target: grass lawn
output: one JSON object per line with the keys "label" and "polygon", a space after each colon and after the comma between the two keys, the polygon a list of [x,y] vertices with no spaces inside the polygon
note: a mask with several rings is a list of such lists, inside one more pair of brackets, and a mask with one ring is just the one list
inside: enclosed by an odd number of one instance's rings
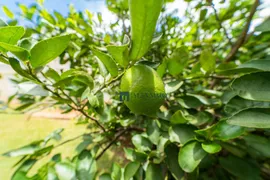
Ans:
{"label": "grass lawn", "polygon": [[[51,132],[59,128],[66,128],[62,133],[62,141],[63,141],[81,134],[86,131],[85,126],[81,125],[75,125],[75,122],[71,120],[70,121],[64,120],[53,120],[49,119],[33,118],[31,120],[27,120],[26,121],[27,117],[23,115],[12,115],[0,114],[0,154],[1,154],[12,149],[20,147],[25,145],[32,141],[42,139],[46,136]],[[9,158],[0,156],[0,180],[9,180],[14,170],[13,166],[19,158]],[[76,140],[59,147],[57,149],[53,150],[52,154],[56,154],[57,152],[61,152],[65,156],[71,156],[75,154],[75,148],[78,143],[80,143],[80,140]],[[101,168],[105,169],[109,167],[111,163],[107,163],[117,160],[110,151],[100,159],[99,165],[105,166]],[[48,161],[50,157],[44,158],[39,163],[35,165],[30,175],[40,166],[44,163]]]}

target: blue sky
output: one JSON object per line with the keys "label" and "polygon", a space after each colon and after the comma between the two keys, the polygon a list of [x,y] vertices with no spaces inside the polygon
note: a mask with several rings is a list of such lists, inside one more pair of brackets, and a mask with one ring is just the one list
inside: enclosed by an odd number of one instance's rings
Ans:
{"label": "blue sky", "polygon": [[[74,5],[76,9],[81,10],[88,9],[92,12],[100,12],[106,7],[105,4],[105,0],[45,0],[44,6],[50,11],[56,10],[62,13],[63,14],[67,14],[68,10],[69,4],[73,4]],[[24,4],[29,5],[35,2],[35,0],[1,0],[0,2],[0,6],[4,5],[11,9],[13,11],[19,11],[19,9],[16,4],[19,2]],[[3,16],[2,10],[0,13],[0,16]]]}
{"label": "blue sky", "polygon": [[[45,8],[51,12],[52,12],[56,10],[64,15],[68,13],[70,4],[73,4],[77,10],[82,11],[86,9],[93,13],[100,12],[102,13],[103,19],[106,24],[115,20],[115,16],[106,8],[106,0],[45,0],[45,5],[44,3]],[[8,7],[12,12],[19,12],[20,10],[18,6],[16,5],[18,2],[24,4],[29,5],[35,2],[35,0],[0,0],[0,7],[4,5]],[[263,18],[255,20],[257,21],[253,21],[251,29],[252,29],[257,25],[262,22],[262,21],[265,17],[270,16],[270,0],[262,0],[262,3],[263,2],[261,7],[262,7],[266,8],[264,10],[260,12],[259,16]],[[173,11],[176,7],[178,10],[178,16],[184,16],[184,12],[187,6],[186,2],[183,0],[175,0],[175,2],[174,3],[170,3],[167,5],[168,11]],[[7,18],[4,14],[0,8],[0,18],[6,20]],[[219,0],[214,0],[214,4],[215,3],[217,8],[219,5]],[[21,24],[24,24],[23,20],[20,20]]]}

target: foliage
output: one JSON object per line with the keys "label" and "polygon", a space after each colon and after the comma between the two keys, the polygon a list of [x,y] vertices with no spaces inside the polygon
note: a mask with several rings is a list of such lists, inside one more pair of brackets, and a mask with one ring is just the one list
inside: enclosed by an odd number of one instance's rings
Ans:
{"label": "foliage", "polygon": [[[166,6],[170,1],[152,0],[135,2],[135,0],[107,0],[108,9],[117,16],[117,21],[107,26],[103,24],[102,14],[95,15],[88,11],[78,13],[71,5],[69,14],[65,17],[57,12],[50,14],[42,5],[43,1],[28,7],[18,4],[22,11],[19,15],[33,23],[33,27],[19,27],[13,13],[4,6],[3,10],[10,19],[7,24],[1,21],[0,34],[0,43],[1,61],[11,66],[19,76],[13,79],[21,89],[8,100],[18,99],[21,105],[14,110],[26,112],[30,109],[39,107],[44,103],[50,102],[62,109],[64,113],[77,110],[81,114],[78,118],[78,124],[84,124],[92,133],[83,133],[81,143],[76,147],[77,155],[63,160],[59,154],[53,156],[51,160],[42,166],[36,174],[30,177],[28,172],[43,156],[48,156],[55,147],[63,145],[50,140],[61,138],[62,130],[56,131],[45,138],[3,154],[7,156],[22,156],[21,160],[16,165],[17,169],[11,179],[15,180],[32,179],[114,179],[200,179],[266,179],[270,176],[269,151],[269,136],[270,118],[269,92],[270,88],[269,75],[269,42],[270,38],[269,19],[267,19],[254,30],[250,31],[251,22],[258,17],[256,12],[260,10],[258,0],[235,0],[215,2],[221,4],[219,9],[213,1],[200,1],[186,0],[188,6],[183,19],[176,16],[175,12],[167,13]],[[133,114],[119,99],[119,82],[124,73],[135,64],[149,65],[163,78],[167,95],[166,100],[155,117]],[[113,164],[110,172],[102,172],[97,162],[112,145],[123,147],[128,164]],[[53,60],[69,68],[55,69],[49,64]],[[126,22],[130,20],[130,26]]]}

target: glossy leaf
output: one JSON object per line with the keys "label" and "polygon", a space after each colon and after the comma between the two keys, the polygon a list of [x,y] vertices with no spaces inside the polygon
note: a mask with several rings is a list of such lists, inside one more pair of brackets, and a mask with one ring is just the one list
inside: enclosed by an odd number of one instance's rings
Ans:
{"label": "glossy leaf", "polygon": [[227,113],[232,115],[240,112],[241,111],[252,108],[270,108],[270,102],[256,101],[249,100],[243,99],[239,97],[235,97],[229,101],[224,108],[224,109]]}
{"label": "glossy leaf", "polygon": [[202,143],[202,147],[204,150],[205,151],[208,153],[213,154],[218,152],[221,151],[222,148],[219,144],[215,143]]}
{"label": "glossy leaf", "polygon": [[40,145],[40,141],[36,141],[38,142],[34,142],[30,144],[14,150],[12,150],[3,154],[3,156],[14,157],[26,155],[30,155],[35,153],[35,152],[41,148]]}
{"label": "glossy leaf", "polygon": [[202,67],[202,69],[206,72],[210,72],[214,71],[216,63],[216,61],[215,57],[212,52],[211,50],[203,50],[200,56],[200,63]]}
{"label": "glossy leaf", "polygon": [[89,151],[84,151],[80,153],[78,157],[77,166],[76,171],[77,169],[77,176],[79,180],[93,180],[95,179],[95,175],[97,170],[97,167],[95,159],[94,159]]}
{"label": "glossy leaf", "polygon": [[189,58],[189,53],[186,47],[182,46],[182,47],[176,49],[169,58],[167,62],[168,62],[167,68],[168,66],[168,72],[172,75],[174,76],[177,75],[183,71],[183,70],[187,65]]}
{"label": "glossy leaf", "polygon": [[168,93],[172,93],[176,91],[183,85],[183,81],[174,81],[167,83],[165,86],[165,92]]}
{"label": "glossy leaf", "polygon": [[259,168],[255,166],[256,165],[250,163],[246,160],[232,156],[228,156],[230,157],[221,157],[219,160],[220,163],[222,167],[228,171],[228,172],[241,179],[250,180],[254,180],[261,179],[259,174],[260,174]]}
{"label": "glossy leaf", "polygon": [[259,72],[261,73],[256,73],[245,75],[241,77],[236,79],[231,86],[232,88],[240,97],[251,100],[264,101],[270,101],[270,80],[269,75],[270,77],[270,72]]}
{"label": "glossy leaf", "polygon": [[31,169],[36,162],[38,160],[34,159],[29,159],[25,161],[20,166],[17,170],[16,170],[11,178],[13,180],[28,180],[31,178],[27,177],[28,170],[29,171]]}
{"label": "glossy leaf", "polygon": [[28,60],[30,56],[30,53],[25,49],[18,46],[16,46],[2,42],[0,42],[0,47],[6,50],[7,51],[11,52],[13,54],[21,60],[24,61]]}
{"label": "glossy leaf", "polygon": [[67,47],[70,41],[71,36],[69,35],[61,35],[63,36],[59,36],[47,39],[39,42],[32,48],[30,52],[31,54],[30,62],[33,67],[35,68],[46,65],[47,64],[58,57],[61,53],[62,54]]}
{"label": "glossy leaf", "polygon": [[163,180],[163,177],[160,165],[157,164],[149,163],[146,170],[145,177],[146,175],[145,180]]}
{"label": "glossy leaf", "polygon": [[243,137],[248,147],[249,150],[250,148],[256,151],[259,155],[264,157],[266,158],[270,158],[270,150],[269,152],[270,146],[270,140],[265,137],[260,136],[256,135],[249,134],[249,135]]}
{"label": "glossy leaf", "polygon": [[112,180],[110,174],[109,173],[105,173],[99,176],[99,180]]}
{"label": "glossy leaf", "polygon": [[73,165],[73,164],[66,162],[60,162],[55,165],[55,170],[59,179],[60,180],[75,180],[76,178],[76,170],[74,166]]}
{"label": "glossy leaf", "polygon": [[104,53],[94,49],[92,49],[93,52],[97,57],[105,66],[106,68],[112,76],[113,77],[117,76],[118,74],[118,69],[116,64],[112,58],[112,57]]}
{"label": "glossy leaf", "polygon": [[240,112],[228,118],[227,122],[230,124],[235,125],[246,127],[257,128],[270,128],[270,113],[268,109],[264,110],[265,109],[249,109]]}
{"label": "glossy leaf", "polygon": [[188,142],[195,139],[195,135],[194,130],[196,130],[196,128],[192,126],[184,124],[182,125],[177,125],[169,128],[169,132],[170,140],[171,142],[175,142],[179,143],[183,145]]}
{"label": "glossy leaf", "polygon": [[110,45],[106,46],[106,47],[108,51],[112,56],[117,63],[123,67],[127,67],[127,66],[129,63],[129,51],[128,47],[130,42],[127,43],[123,45]]}
{"label": "glossy leaf", "polygon": [[238,126],[229,124],[225,121],[221,121],[208,128],[194,131],[196,132],[196,133],[205,137],[208,139],[212,140],[216,139],[221,140],[226,140],[233,139],[241,135],[245,132],[245,128]]}
{"label": "glossy leaf", "polygon": [[152,146],[152,144],[148,139],[141,135],[138,134],[132,137],[132,142],[136,148],[137,149],[140,151],[150,151]]}
{"label": "glossy leaf", "polygon": [[151,44],[155,30],[157,21],[158,18],[163,4],[163,0],[150,0],[146,1],[142,0],[130,0],[129,2],[129,6],[131,25],[131,34],[132,46],[130,54],[130,58],[132,61],[136,61],[140,59],[148,50]]}
{"label": "glossy leaf", "polygon": [[2,9],[5,14],[10,18],[13,19],[14,18],[14,14],[7,8],[9,7],[3,6],[2,5]]}
{"label": "glossy leaf", "polygon": [[150,140],[153,144],[157,144],[159,140],[160,134],[159,124],[158,120],[152,120],[148,122],[147,130],[147,134]]}
{"label": "glossy leaf", "polygon": [[136,162],[131,162],[127,164],[124,171],[124,180],[130,180],[134,175],[135,177],[135,175],[139,169],[140,165],[140,163]]}
{"label": "glossy leaf", "polygon": [[181,148],[179,153],[178,160],[180,167],[186,172],[190,173],[194,171],[200,163],[202,160],[207,154],[203,149],[201,146],[201,144],[195,141],[194,141],[187,144],[183,147]]}
{"label": "glossy leaf", "polygon": [[111,176],[112,180],[117,180],[122,178],[122,170],[120,166],[118,164],[114,163],[113,163]]}
{"label": "glossy leaf", "polygon": [[176,157],[178,156],[179,149],[176,145],[172,144],[169,144],[165,149],[166,156],[165,161],[168,167],[168,168],[173,176],[176,180],[181,180],[184,176],[184,172],[180,167],[178,161]]}
{"label": "glossy leaf", "polygon": [[267,19],[254,29],[256,30],[254,31],[265,32],[270,31],[270,18]]}
{"label": "glossy leaf", "polygon": [[24,28],[20,26],[3,26],[5,27],[0,27],[0,42],[2,42],[10,44],[15,45],[18,41],[23,36],[25,32]]}
{"label": "glossy leaf", "polygon": [[49,92],[41,87],[40,85],[35,84],[31,82],[25,82],[18,84],[19,92],[19,93],[31,95],[36,96],[45,96],[45,97],[49,95]]}

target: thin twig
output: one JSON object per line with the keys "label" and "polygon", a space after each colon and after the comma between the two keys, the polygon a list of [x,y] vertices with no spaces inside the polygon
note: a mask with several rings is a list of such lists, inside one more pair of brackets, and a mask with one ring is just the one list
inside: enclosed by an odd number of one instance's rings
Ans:
{"label": "thin twig", "polygon": [[[81,112],[84,116],[93,121],[104,131],[102,132],[106,132],[106,130],[99,122],[96,118],[89,116],[86,112],[85,113],[83,109],[78,109],[77,105],[73,99],[67,98],[72,101],[72,103],[76,105],[76,107],[72,106],[71,104],[67,104],[71,109]],[[33,75],[32,69],[29,63],[27,63],[27,64],[29,71],[30,75],[40,83],[42,84],[44,89],[50,92],[54,95],[58,97],[59,98],[63,99],[63,97],[58,93],[54,91],[49,88],[34,74]],[[69,96],[67,94],[63,94],[67,97]]]}
{"label": "thin twig", "polygon": [[260,2],[259,0],[255,0],[255,1],[250,10],[250,13],[247,19],[247,23],[246,24],[242,31],[242,32],[239,37],[232,49],[228,55],[225,59],[225,62],[227,62],[231,61],[238,51],[241,46],[246,42],[246,37],[250,27],[251,23],[252,20],[258,6],[259,6]]}
{"label": "thin twig", "polygon": [[111,139],[113,140],[103,149],[99,155],[96,156],[98,157],[94,158],[97,160],[102,157],[102,156],[115,142],[125,133],[130,129],[124,129],[126,130],[122,130],[118,135],[113,138],[115,139]]}
{"label": "thin twig", "polygon": [[123,72],[118,76],[107,83],[106,83],[99,88],[98,88],[94,94],[95,94],[103,89],[113,83],[118,80],[124,75],[125,71]]}

